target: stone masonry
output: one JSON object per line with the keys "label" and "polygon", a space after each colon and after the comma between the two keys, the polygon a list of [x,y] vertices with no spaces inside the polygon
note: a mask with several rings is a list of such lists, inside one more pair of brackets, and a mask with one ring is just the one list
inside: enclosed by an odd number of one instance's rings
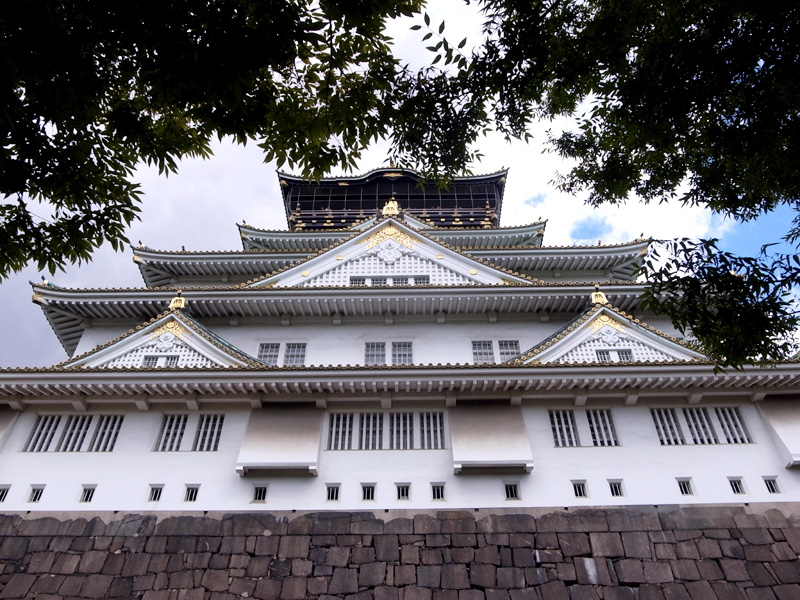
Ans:
{"label": "stone masonry", "polygon": [[141,598],[148,600],[223,600],[241,598],[276,600],[731,600],[800,600],[800,519],[790,513],[791,506],[779,506],[760,510],[749,507],[676,507],[504,512],[496,511],[380,514],[339,512],[304,514],[248,513],[216,516],[112,515],[0,516],[0,599]]}

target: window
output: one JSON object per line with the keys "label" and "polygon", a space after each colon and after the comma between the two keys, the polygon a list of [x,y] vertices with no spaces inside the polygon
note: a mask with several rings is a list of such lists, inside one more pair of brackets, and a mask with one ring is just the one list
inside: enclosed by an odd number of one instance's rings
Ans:
{"label": "window", "polygon": [[176,367],[178,366],[179,356],[175,355],[171,355],[166,357],[165,364],[166,367]]}
{"label": "window", "polygon": [[721,427],[723,435],[729,444],[740,444],[751,443],[751,440],[744,425],[739,409],[736,407],[717,407],[715,411]]}
{"label": "window", "polygon": [[187,415],[164,415],[158,440],[155,447],[155,451],[179,451],[187,421]]}
{"label": "window", "polygon": [[520,500],[519,492],[518,483],[504,483],[505,492],[505,496],[506,500]]}
{"label": "window", "polygon": [[573,491],[576,498],[586,498],[588,497],[586,484],[585,481],[573,481],[572,483],[573,487]]}
{"label": "window", "polygon": [[88,503],[92,501],[95,491],[95,486],[83,486],[83,487],[80,499],[80,503]]}
{"label": "window", "polygon": [[685,441],[678,423],[675,409],[671,408],[661,408],[659,409],[651,409],[651,414],[661,445],[683,445]]}
{"label": "window", "polygon": [[265,486],[254,486],[253,502],[266,502],[267,487]]}
{"label": "window", "polygon": [[420,413],[421,431],[420,447],[423,449],[444,449],[444,414],[441,412],[424,412]]}
{"label": "window", "polygon": [[619,446],[610,410],[606,409],[593,409],[586,411],[588,421],[594,447],[595,446]]}
{"label": "window", "polygon": [[55,415],[38,415],[34,427],[22,452],[47,452],[61,420],[61,416]]}
{"label": "window", "polygon": [[257,359],[269,365],[278,365],[280,345],[279,343],[260,343]]}
{"label": "window", "polygon": [[385,342],[365,342],[364,365],[382,365],[386,363],[386,346]]}
{"label": "window", "polygon": [[426,285],[430,283],[430,277],[426,275],[419,275],[415,276],[351,276],[349,280],[350,287],[380,287],[409,285]]}
{"label": "window", "polygon": [[284,356],[284,366],[303,366],[305,361],[306,347],[306,343],[287,343]]}
{"label": "window", "polygon": [[10,488],[10,486],[3,486],[1,487],[0,488],[0,503],[5,502],[6,499]]}
{"label": "window", "polygon": [[359,420],[360,424],[359,431],[359,450],[378,450],[382,449],[383,433],[383,413],[362,413]]}
{"label": "window", "polygon": [[77,416],[73,415],[68,417],[60,438],[55,450],[58,452],[73,452],[80,451],[82,445],[91,425],[92,415],[81,415]]}
{"label": "window", "polygon": [[327,501],[339,501],[339,494],[340,484],[327,484]]}
{"label": "window", "polygon": [[362,500],[367,501],[375,501],[375,484],[362,484]]}
{"label": "window", "polygon": [[158,356],[148,355],[143,358],[142,366],[145,368],[155,368],[158,364]]}
{"label": "window", "polygon": [[552,430],[556,447],[570,447],[579,446],[578,434],[575,422],[574,414],[572,410],[550,410],[549,413]]}
{"label": "window", "polygon": [[385,277],[371,277],[371,285],[374,287],[384,287],[389,285],[389,280]]}
{"label": "window", "polygon": [[184,502],[195,502],[197,499],[199,490],[199,486],[187,485],[185,495]]}
{"label": "window", "polygon": [[367,281],[366,277],[350,277],[350,286],[353,287],[364,287],[367,285]]}
{"label": "window", "polygon": [[633,360],[633,355],[632,350],[626,349],[622,350],[617,350],[617,357],[619,362],[629,362]]}
{"label": "window", "polygon": [[413,355],[412,342],[392,342],[392,365],[409,365],[413,364]]}
{"label": "window", "polygon": [[200,417],[192,449],[194,451],[217,451],[224,419],[224,414],[205,414]]}
{"label": "window", "polygon": [[520,354],[520,345],[518,340],[498,340],[499,352],[499,358],[501,362],[505,362],[514,358]]}
{"label": "window", "polygon": [[743,481],[741,478],[729,478],[729,482],[733,493],[738,495],[741,494],[745,494],[745,491]]}
{"label": "window", "polygon": [[114,448],[123,420],[123,415],[100,415],[89,445],[88,451],[93,452],[111,452]]}
{"label": "window", "polygon": [[494,361],[493,341],[483,340],[485,341],[472,341],[473,362],[478,364],[489,363],[493,363]]}
{"label": "window", "polygon": [[143,358],[142,367],[145,368],[168,367],[177,367],[180,357],[177,355],[148,355]]}
{"label": "window", "polygon": [[45,486],[32,486],[28,501],[30,503],[37,503],[41,500]]}
{"label": "window", "polygon": [[328,450],[350,450],[352,447],[352,434],[354,415],[353,413],[331,413],[329,416],[329,425]]}
{"label": "window", "polygon": [[681,495],[687,496],[689,495],[693,495],[693,491],[692,484],[690,479],[678,479],[677,481]]}
{"label": "window", "polygon": [[596,353],[597,361],[600,362],[609,362],[610,360],[610,355],[609,351],[605,350],[597,350]]}
{"label": "window", "polygon": [[620,497],[624,496],[622,484],[622,481],[618,480],[608,480],[610,492],[612,497]]}
{"label": "window", "polygon": [[160,501],[162,494],[163,486],[159,485],[151,485],[150,487],[148,499],[149,502],[156,502]]}
{"label": "window", "polygon": [[703,445],[718,443],[710,422],[708,412],[706,408],[684,408],[683,412],[689,432],[694,444]]}
{"label": "window", "polygon": [[397,495],[397,500],[410,500],[410,483],[396,483]]}
{"label": "window", "polygon": [[768,493],[773,494],[779,494],[780,490],[777,483],[777,479],[773,477],[765,477],[764,480]]}
{"label": "window", "polygon": [[431,483],[432,496],[432,500],[445,500],[445,483]]}
{"label": "window", "polygon": [[390,413],[390,449],[413,449],[413,413],[408,412],[406,413]]}
{"label": "window", "polygon": [[596,350],[597,362],[629,362],[633,360],[633,352],[629,349],[622,349],[618,350]]}
{"label": "window", "polygon": [[409,285],[409,277],[393,277],[393,286]]}
{"label": "window", "polygon": [[430,277],[427,275],[422,275],[420,276],[414,276],[413,279],[413,284],[416,285],[426,285],[430,284]]}

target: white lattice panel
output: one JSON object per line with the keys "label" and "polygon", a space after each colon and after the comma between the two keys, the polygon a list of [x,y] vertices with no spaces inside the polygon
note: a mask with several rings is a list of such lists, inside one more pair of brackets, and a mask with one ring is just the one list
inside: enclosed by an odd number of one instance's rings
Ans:
{"label": "white lattice panel", "polygon": [[350,276],[402,276],[429,275],[431,285],[466,285],[472,282],[469,278],[449,269],[445,268],[426,258],[413,254],[406,254],[390,264],[382,260],[376,255],[365,255],[360,258],[342,264],[318,276],[311,278],[303,283],[303,287],[349,286]]}
{"label": "white lattice panel", "polygon": [[675,360],[675,357],[644,343],[629,335],[616,335],[613,343],[609,343],[608,336],[603,336],[603,329],[554,361],[563,364],[598,362],[597,350],[612,350],[612,361],[615,350],[631,350],[633,355],[633,361],[637,362],[652,361],[666,361]]}
{"label": "white lattice panel", "polygon": [[166,351],[162,351],[155,349],[153,344],[145,344],[127,353],[99,366],[106,368],[137,368],[143,366],[145,356],[178,356],[177,368],[207,367],[217,366],[216,363],[184,343],[180,342],[172,343],[172,347]]}

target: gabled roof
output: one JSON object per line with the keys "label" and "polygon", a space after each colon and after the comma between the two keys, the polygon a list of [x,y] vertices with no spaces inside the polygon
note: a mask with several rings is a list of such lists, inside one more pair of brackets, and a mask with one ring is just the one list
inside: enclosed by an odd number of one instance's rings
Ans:
{"label": "gabled roof", "polygon": [[464,286],[475,285],[532,285],[536,281],[521,275],[502,271],[486,262],[473,259],[433,238],[425,232],[415,230],[395,218],[389,217],[379,220],[375,225],[328,249],[279,272],[249,283],[246,287],[313,287],[335,285],[349,285],[349,278],[356,275],[389,276],[395,275],[416,276],[429,276],[431,284]]}
{"label": "gabled roof", "polygon": [[513,361],[522,364],[588,364],[627,363],[631,364],[660,363],[709,362],[704,356],[681,341],[652,328],[609,304],[602,293],[596,291],[593,295],[593,304],[561,330],[540,344],[522,353]]}
{"label": "gabled roof", "polygon": [[206,368],[229,368],[263,366],[268,366],[231,345],[180,309],[171,309],[119,337],[80,356],[57,365],[57,369],[112,369],[143,368],[144,356],[167,357],[176,357],[176,364],[159,366]]}

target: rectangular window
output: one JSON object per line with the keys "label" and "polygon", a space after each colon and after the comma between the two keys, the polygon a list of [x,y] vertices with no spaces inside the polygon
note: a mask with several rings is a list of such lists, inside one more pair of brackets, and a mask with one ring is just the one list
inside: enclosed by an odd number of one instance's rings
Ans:
{"label": "rectangular window", "polygon": [[2,486],[4,487],[0,487],[0,503],[5,502],[6,499],[10,488],[10,486]]}
{"label": "rectangular window", "polygon": [[617,358],[619,362],[631,362],[633,359],[633,355],[632,350],[626,349],[617,350]]}
{"label": "rectangular window", "polygon": [[610,491],[612,497],[620,497],[624,496],[623,490],[622,481],[608,480]]}
{"label": "rectangular window", "polygon": [[361,413],[359,421],[359,450],[378,450],[382,449],[383,427],[383,413]]}
{"label": "rectangular window", "polygon": [[397,494],[397,500],[410,500],[410,484],[406,483],[401,483],[396,484]]}
{"label": "rectangular window", "polygon": [[409,283],[409,278],[407,277],[394,277],[392,282],[394,286],[408,285]]}
{"label": "rectangular window", "polygon": [[737,407],[717,407],[715,411],[721,426],[722,432],[728,444],[741,444],[752,443],[744,424],[740,411]]}
{"label": "rectangular window", "polygon": [[408,412],[406,413],[390,413],[390,449],[396,450],[399,449],[413,449],[413,413]]}
{"label": "rectangular window", "polygon": [[95,486],[84,486],[81,493],[80,502],[83,503],[88,503],[92,501],[95,491]]}
{"label": "rectangular window", "polygon": [[173,367],[173,368],[178,366],[179,358],[179,356],[175,355],[170,355],[165,357],[165,366],[168,367]]}
{"label": "rectangular window", "polygon": [[145,368],[153,368],[157,367],[158,363],[158,356],[152,355],[148,355],[143,358],[142,366]]}
{"label": "rectangular window", "polygon": [[350,276],[350,287],[366,287],[367,283],[366,277],[360,277]]}
{"label": "rectangular window", "polygon": [[574,481],[572,482],[574,494],[576,498],[584,498],[588,497],[586,485],[585,481]]}
{"label": "rectangular window", "polygon": [[441,483],[432,483],[431,486],[432,496],[432,500],[445,500],[445,484]]}
{"label": "rectangular window", "polygon": [[651,409],[651,414],[661,445],[681,445],[685,444],[684,438],[679,426],[675,409],[671,408],[663,408],[659,409]]}
{"label": "rectangular window", "polygon": [[691,481],[690,479],[678,479],[677,481],[681,495],[689,496],[687,495],[693,495],[693,491]]}
{"label": "rectangular window", "polygon": [[284,361],[284,366],[303,366],[305,361],[306,349],[306,343],[287,343],[285,348]]}
{"label": "rectangular window", "polygon": [[599,362],[609,362],[610,360],[610,352],[606,350],[596,350],[596,355],[598,363]]}
{"label": "rectangular window", "polygon": [[331,413],[329,416],[329,427],[328,450],[350,450],[352,447],[352,434],[354,415],[353,413]]}
{"label": "rectangular window", "polygon": [[731,488],[732,492],[737,495],[746,493],[745,492],[743,481],[741,478],[730,478],[729,481]]}
{"label": "rectangular window", "polygon": [[261,343],[259,346],[258,357],[257,355],[258,360],[268,365],[274,366],[278,364],[280,345],[279,343]]}
{"label": "rectangular window", "polygon": [[549,413],[554,442],[556,447],[572,447],[579,446],[578,434],[573,410],[550,410]]}
{"label": "rectangular window", "polygon": [[100,415],[89,445],[88,451],[93,452],[111,452],[114,448],[123,420],[123,415]]}
{"label": "rectangular window", "polygon": [[80,451],[90,427],[92,419],[92,415],[70,415],[67,419],[60,438],[55,450],[58,452],[76,452]]}
{"label": "rectangular window", "polygon": [[151,485],[150,487],[148,499],[149,502],[156,502],[160,501],[162,494],[163,486],[157,485]]}
{"label": "rectangular window", "polygon": [[155,447],[155,451],[179,451],[187,421],[187,415],[164,415],[158,440]]}
{"label": "rectangular window", "polygon": [[768,493],[773,494],[779,494],[780,490],[777,483],[777,479],[771,477],[769,478],[765,477],[764,480]]}
{"label": "rectangular window", "polygon": [[494,363],[494,359],[493,342],[489,340],[482,340],[480,341],[472,341],[473,362],[478,364],[489,363]]}
{"label": "rectangular window", "polygon": [[505,496],[506,500],[520,500],[519,492],[518,483],[504,483],[505,492]]}
{"label": "rectangular window", "polygon": [[619,446],[610,410],[606,409],[593,409],[586,411],[588,421],[594,447],[595,446]]}
{"label": "rectangular window", "polygon": [[22,452],[47,452],[61,420],[61,416],[57,415],[38,415],[34,427]]}
{"label": "rectangular window", "polygon": [[44,486],[32,486],[28,501],[30,503],[37,503],[40,501],[43,494]]}
{"label": "rectangular window", "polygon": [[442,449],[445,447],[444,442],[444,413],[440,412],[424,412],[420,413],[421,431],[420,447],[423,449]]}
{"label": "rectangular window", "polygon": [[339,501],[339,491],[340,487],[339,484],[327,484],[327,501]]}
{"label": "rectangular window", "polygon": [[217,451],[218,447],[224,420],[224,414],[205,414],[200,417],[192,449],[194,451]]}
{"label": "rectangular window", "polygon": [[388,286],[389,283],[388,278],[384,277],[372,277],[371,280],[371,285],[374,287],[383,287]]}
{"label": "rectangular window", "polygon": [[392,342],[392,365],[409,365],[413,364],[413,355],[412,342]]}
{"label": "rectangular window", "polygon": [[426,275],[417,275],[419,276],[414,276],[413,280],[413,284],[416,285],[426,285],[430,284],[430,276]]}
{"label": "rectangular window", "polygon": [[199,486],[188,486],[187,484],[184,501],[187,502],[195,502],[197,499],[199,491]]}
{"label": "rectangular window", "polygon": [[683,412],[689,432],[694,444],[702,445],[717,444],[718,440],[712,428],[707,409],[705,408],[684,408]]}
{"label": "rectangular window", "polygon": [[255,486],[254,489],[253,502],[266,502],[267,487],[265,486]]}
{"label": "rectangular window", "polygon": [[375,484],[362,484],[362,500],[367,501],[371,501],[375,500]]}
{"label": "rectangular window", "polygon": [[505,362],[514,358],[520,354],[520,345],[518,340],[498,340],[499,354],[499,358],[501,362]]}
{"label": "rectangular window", "polygon": [[386,346],[385,342],[365,342],[364,365],[382,365],[386,364]]}

